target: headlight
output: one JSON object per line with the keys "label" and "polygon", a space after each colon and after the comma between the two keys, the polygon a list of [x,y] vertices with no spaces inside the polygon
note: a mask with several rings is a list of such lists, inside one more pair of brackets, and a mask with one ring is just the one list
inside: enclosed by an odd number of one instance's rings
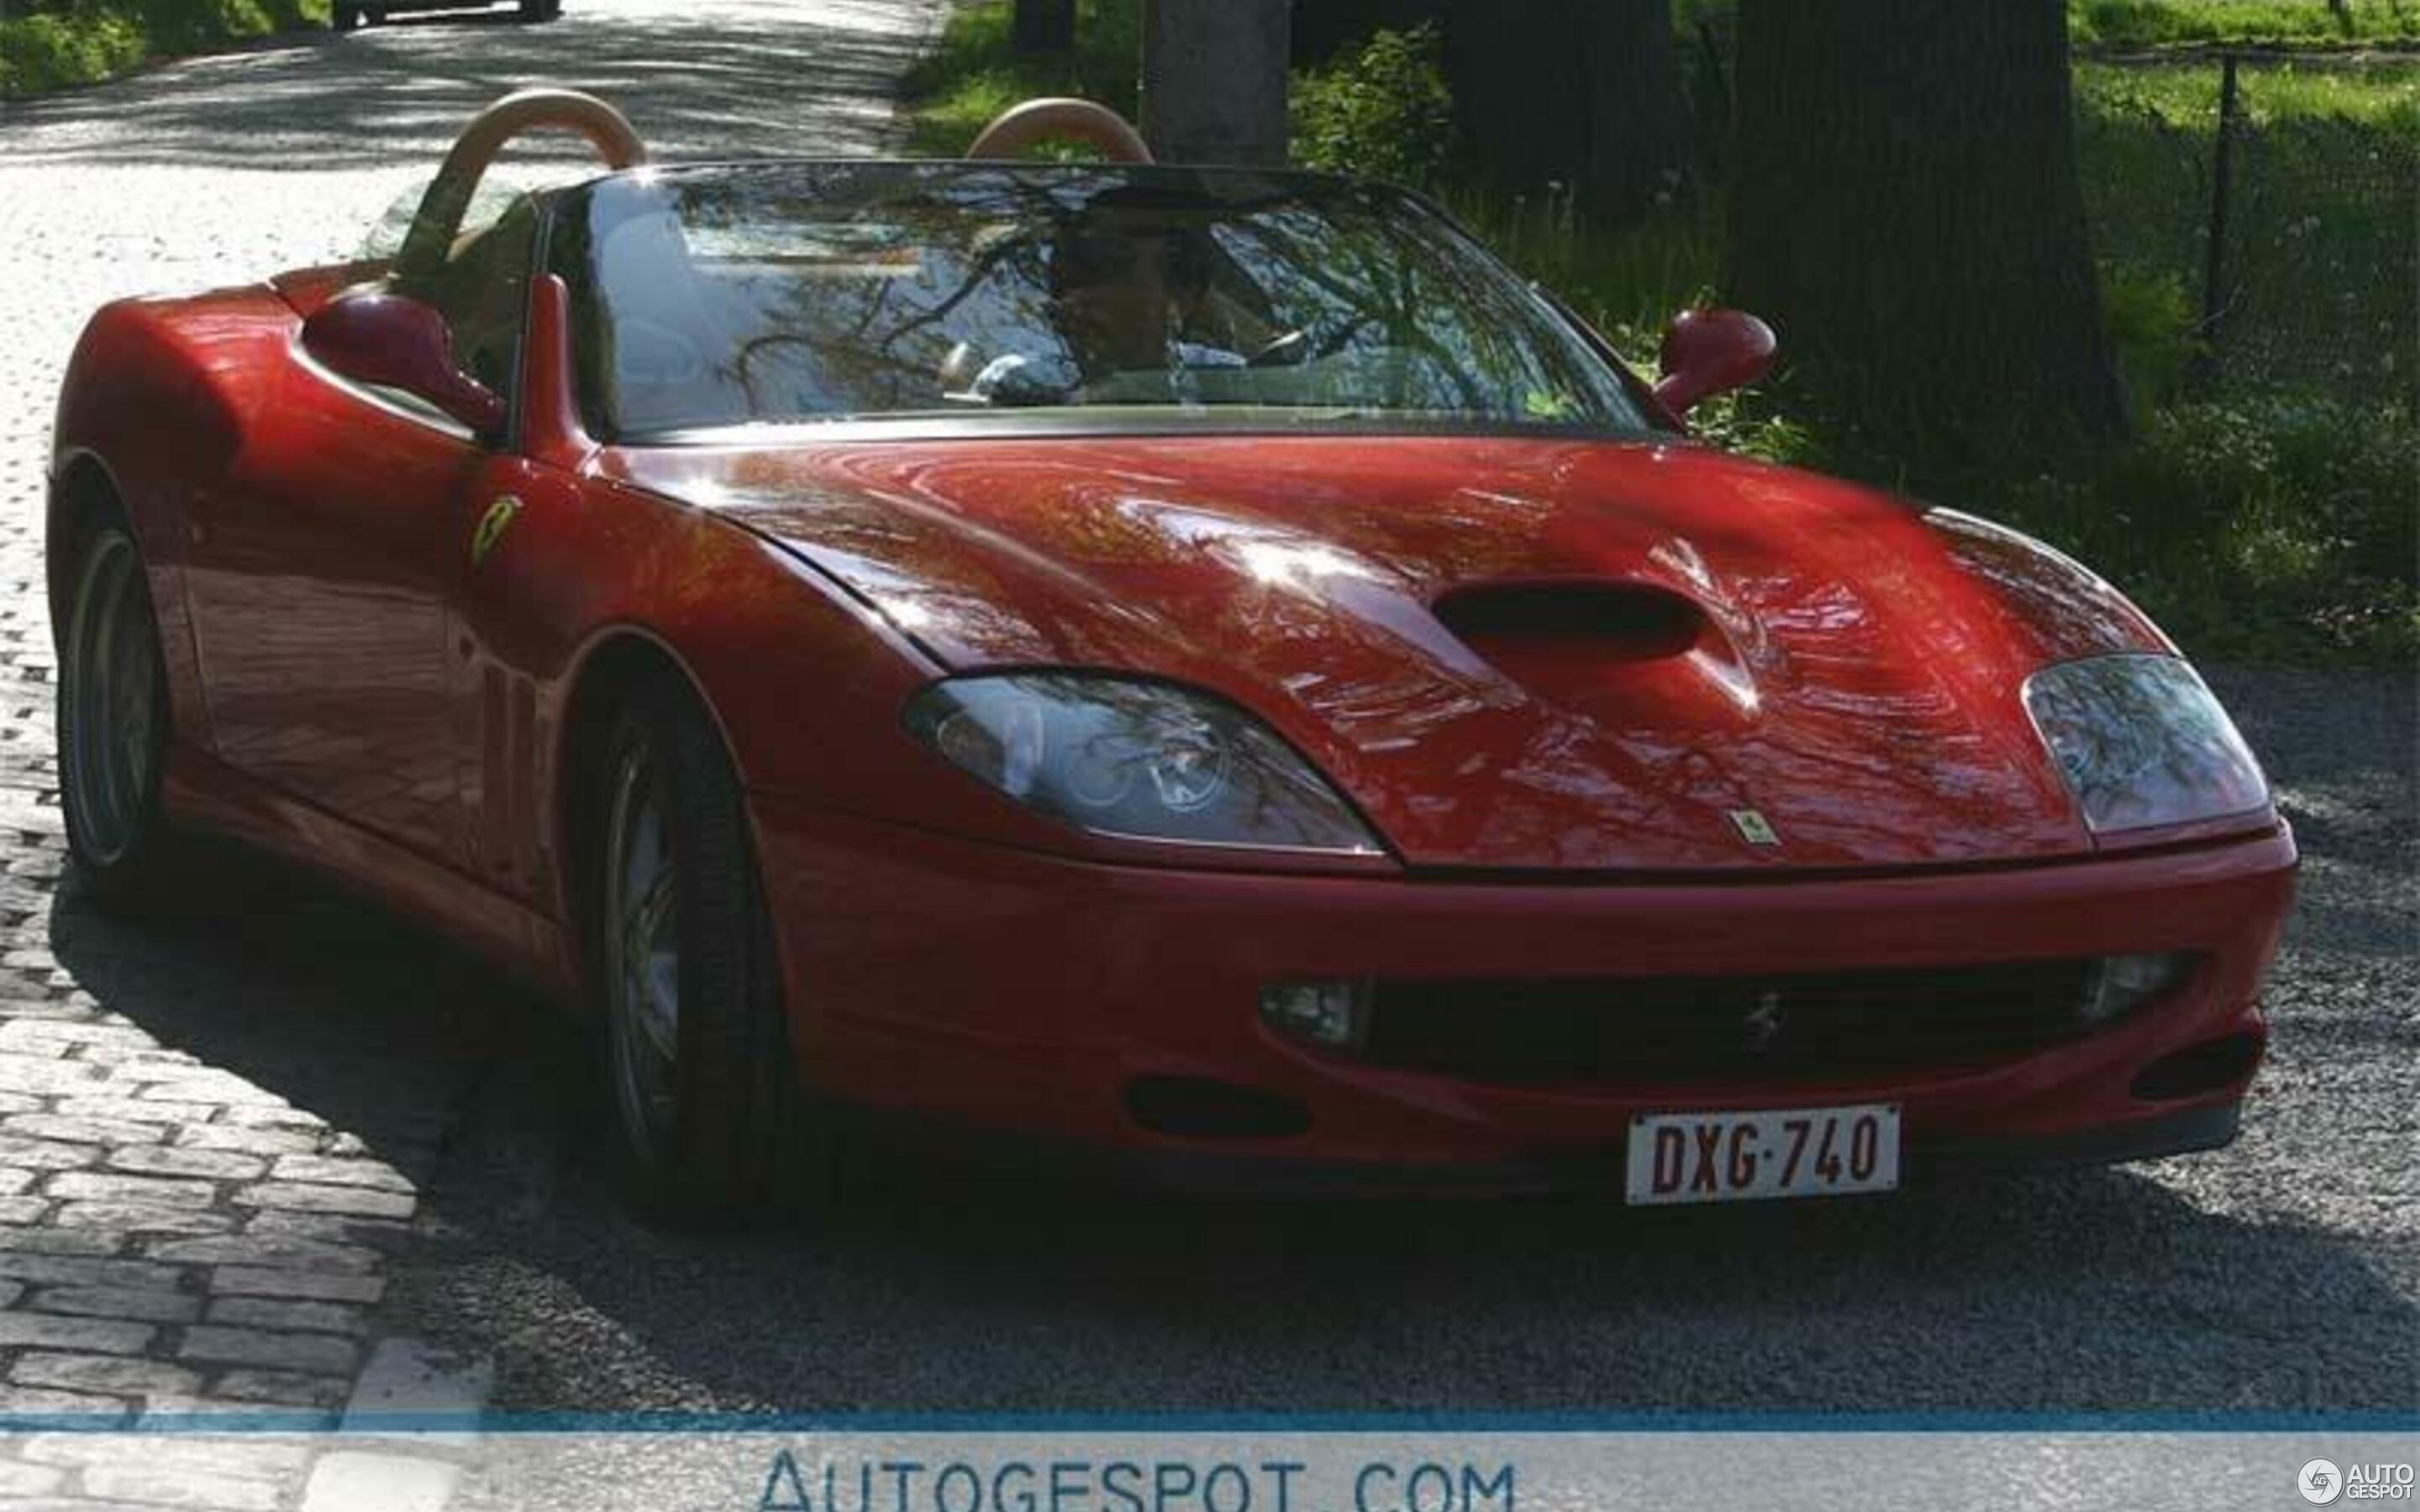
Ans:
{"label": "headlight", "polygon": [[2114,655],[2062,664],[2037,671],[2024,687],[2024,702],[2094,833],[2109,833],[2223,817],[2261,809],[2269,802],[2268,785],[2255,759],[2221,705],[2191,667],[2177,657],[2150,655]]}
{"label": "headlight", "polygon": [[939,683],[912,700],[906,714],[908,730],[956,766],[1032,809],[1096,834],[1163,841],[1374,856],[1383,852],[1353,810],[1298,753],[1249,715],[1213,697],[1165,684],[1094,674],[1048,672],[977,676]]}

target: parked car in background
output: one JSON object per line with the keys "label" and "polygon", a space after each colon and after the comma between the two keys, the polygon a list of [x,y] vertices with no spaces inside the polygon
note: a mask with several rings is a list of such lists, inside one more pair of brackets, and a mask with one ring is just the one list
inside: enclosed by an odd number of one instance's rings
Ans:
{"label": "parked car in background", "polygon": [[[332,13],[333,27],[339,32],[351,32],[366,24],[379,24],[396,13],[489,8],[478,0],[380,0],[380,4],[365,5],[349,0],[337,0]],[[561,15],[562,0],[510,0],[522,21],[535,23],[553,20]]]}

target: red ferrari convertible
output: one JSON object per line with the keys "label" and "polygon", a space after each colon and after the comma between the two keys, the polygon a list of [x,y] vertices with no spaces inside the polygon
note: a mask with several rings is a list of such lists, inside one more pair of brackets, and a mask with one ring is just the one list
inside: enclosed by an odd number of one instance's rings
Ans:
{"label": "red ferrari convertible", "polygon": [[[160,894],[197,833],[236,837],[356,885],[592,1009],[636,1189],[669,1202],[744,1203],[871,1112],[1198,1177],[1309,1189],[1597,1187],[1638,1205],[1876,1192],[1971,1161],[2118,1161],[2225,1144],[2266,1041],[2256,995],[2289,906],[2297,854],[2255,760],[2195,671],[2125,597],[2070,559],[1996,524],[1693,444],[1681,415],[1765,370],[1771,332],[1732,311],[1682,316],[1652,385],[1426,202],[1378,184],[1299,173],[1151,165],[1122,122],[1078,116],[1110,162],[1015,162],[1016,118],[968,162],[779,161],[656,167],[620,116],[587,97],[539,91],[491,107],[457,144],[394,256],[99,311],[74,355],[58,412],[48,530],[63,795],[74,856],[103,900]],[[572,188],[482,199],[483,170],[523,131],[570,129],[595,144],[606,170]]]}

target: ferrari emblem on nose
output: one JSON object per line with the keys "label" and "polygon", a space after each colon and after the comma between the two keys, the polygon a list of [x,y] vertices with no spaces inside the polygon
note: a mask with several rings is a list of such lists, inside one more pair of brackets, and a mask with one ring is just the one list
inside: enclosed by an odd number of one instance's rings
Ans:
{"label": "ferrari emblem on nose", "polygon": [[1750,845],[1765,847],[1777,846],[1782,842],[1776,831],[1764,815],[1752,808],[1729,810],[1729,817],[1743,839]]}
{"label": "ferrari emblem on nose", "polygon": [[1755,1007],[1745,1016],[1745,1048],[1751,1053],[1760,1053],[1767,1049],[1777,1037],[1782,1028],[1781,995],[1778,991],[1768,990],[1761,994]]}
{"label": "ferrari emblem on nose", "polygon": [[474,567],[483,563],[508,529],[521,508],[521,502],[516,496],[504,495],[495,500],[484,514],[475,529],[471,548],[472,562]]}

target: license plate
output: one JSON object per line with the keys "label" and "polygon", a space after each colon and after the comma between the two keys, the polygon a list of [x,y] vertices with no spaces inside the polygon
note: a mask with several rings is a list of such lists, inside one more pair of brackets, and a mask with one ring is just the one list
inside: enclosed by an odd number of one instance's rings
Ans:
{"label": "license plate", "polygon": [[1662,1205],[1842,1195],[1892,1190],[1898,1185],[1900,1160],[1900,1108],[1879,1105],[1639,1116],[1632,1120],[1628,1144],[1626,1198],[1632,1205]]}

